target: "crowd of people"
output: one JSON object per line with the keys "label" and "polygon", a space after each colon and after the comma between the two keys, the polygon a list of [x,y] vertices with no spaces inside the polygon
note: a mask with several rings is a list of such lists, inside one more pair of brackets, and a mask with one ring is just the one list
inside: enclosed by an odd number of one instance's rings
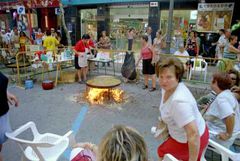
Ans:
{"label": "crowd of people", "polygon": [[25,51],[26,44],[27,45],[38,45],[42,46],[43,49],[47,50],[56,51],[56,50],[59,45],[61,46],[61,35],[58,31],[57,33],[54,28],[48,29],[44,32],[43,33],[40,27],[36,32],[33,28],[32,34],[28,36],[24,31],[19,31],[18,28],[14,27],[11,31],[9,30],[1,30],[0,37],[0,47],[2,48],[6,48],[10,50],[11,50],[11,52],[15,53],[18,51]]}
{"label": "crowd of people", "polygon": [[[149,85],[149,79],[152,79],[152,87],[148,90],[152,92],[156,90],[156,73],[159,78],[159,83],[161,90],[161,100],[159,108],[159,112],[160,118],[157,124],[157,129],[161,128],[160,123],[165,124],[168,135],[164,139],[159,137],[163,141],[156,150],[160,160],[168,153],[180,160],[186,160],[195,161],[200,160],[204,152],[208,145],[209,138],[229,149],[230,149],[236,138],[236,133],[240,131],[240,109],[239,105],[240,99],[239,72],[229,67],[227,71],[213,74],[212,80],[210,85],[212,92],[198,100],[197,101],[182,80],[185,70],[186,59],[178,59],[174,55],[181,56],[200,56],[200,43],[196,32],[191,31],[186,42],[181,38],[181,34],[177,34],[176,43],[176,51],[173,56],[167,57],[162,56],[162,51],[166,46],[166,42],[165,37],[159,29],[156,33],[156,38],[152,40],[152,28],[148,27],[145,34],[141,38],[141,48],[139,57],[136,63],[137,67],[142,59],[142,72],[144,76],[144,82],[143,89],[148,89]],[[132,128],[121,125],[122,126],[114,126],[103,138],[99,146],[88,143],[77,144],[76,146],[87,148],[97,155],[97,160],[102,161],[120,161],[124,160],[135,161],[147,161],[148,157],[147,146],[141,134]],[[82,84],[87,81],[88,64],[87,59],[89,55],[96,56],[96,49],[111,49],[111,41],[104,30],[98,42],[93,41],[90,34],[84,34],[74,47],[75,56],[74,61],[78,76],[78,82]],[[2,32],[3,46],[14,45],[19,44],[20,50],[25,50],[24,46],[28,43],[42,44],[46,50],[55,51],[61,40],[59,36],[53,29],[49,30],[44,35],[40,30],[28,38],[24,32],[19,32],[15,28],[8,41],[8,35]],[[9,103],[18,106],[18,101],[16,97],[7,91],[8,80],[0,71],[0,152],[3,143],[6,141],[5,133],[11,129],[8,120]],[[240,49],[235,46],[237,42],[237,36],[231,34],[230,30],[219,30],[220,37],[216,45],[216,57],[225,59],[230,61],[239,59]],[[134,35],[134,29],[130,29],[128,33],[128,50],[132,50]],[[0,161],[2,160],[0,155]]]}

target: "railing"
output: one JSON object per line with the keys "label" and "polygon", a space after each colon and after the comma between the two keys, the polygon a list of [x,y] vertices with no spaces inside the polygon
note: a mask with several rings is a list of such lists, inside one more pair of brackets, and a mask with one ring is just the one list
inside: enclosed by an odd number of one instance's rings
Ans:
{"label": "railing", "polygon": [[[180,58],[180,60],[184,63],[186,71],[185,74],[184,80],[187,81],[197,83],[210,83],[212,74],[218,71],[224,71],[228,70],[233,67],[238,68],[240,67],[240,62],[236,60],[237,61],[232,61],[225,59],[221,59],[202,57],[193,57],[177,56],[173,55],[176,57]],[[16,76],[18,85],[21,85],[21,79],[23,76],[21,75],[20,68],[24,68],[24,74],[29,76],[30,78],[30,76],[38,74],[43,73],[43,71],[37,71],[33,72],[32,68],[30,73],[28,73],[28,67],[30,63],[30,66],[33,62],[32,59],[37,51],[39,51],[40,50],[33,51],[29,49],[24,52],[18,52],[16,55],[16,64],[17,74]],[[111,58],[114,60],[115,64],[116,72],[121,72],[121,68],[124,62],[125,55],[127,51],[125,50],[116,50],[100,49],[96,49],[98,52],[109,53]],[[190,68],[190,67],[186,65],[186,62],[190,60],[192,60],[193,67]],[[171,54],[161,54],[161,58],[163,61],[164,57],[174,56]],[[73,48],[71,47],[65,47],[57,50],[57,54],[65,50],[63,49],[69,48]],[[134,52],[133,50],[136,61],[139,56],[139,52]],[[20,63],[20,58],[22,58],[22,63]],[[44,49],[40,51],[44,52]]]}

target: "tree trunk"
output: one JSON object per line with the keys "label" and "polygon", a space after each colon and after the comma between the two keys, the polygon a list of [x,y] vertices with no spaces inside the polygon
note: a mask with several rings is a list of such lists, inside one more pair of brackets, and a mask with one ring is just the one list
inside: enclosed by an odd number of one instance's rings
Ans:
{"label": "tree trunk", "polygon": [[66,25],[65,20],[64,11],[63,7],[62,0],[59,0],[59,4],[60,10],[61,14],[60,12],[61,16],[61,19],[63,27],[65,33],[67,38],[68,46],[72,46],[71,41],[70,33],[69,32]]}

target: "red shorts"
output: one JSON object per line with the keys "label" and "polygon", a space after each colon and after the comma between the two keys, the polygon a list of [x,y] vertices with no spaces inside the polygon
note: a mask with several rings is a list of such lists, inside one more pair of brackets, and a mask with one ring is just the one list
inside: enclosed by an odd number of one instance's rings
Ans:
{"label": "red shorts", "polygon": [[[190,160],[189,159],[189,154],[188,143],[180,143],[175,140],[171,137],[169,137],[165,142],[158,147],[158,154],[160,158],[163,158],[165,154],[169,154],[168,153],[172,155],[179,160],[186,161]],[[200,161],[203,151],[205,150],[208,144],[209,136],[209,132],[207,127],[206,125],[205,131],[201,137],[200,140],[200,150],[198,156],[198,161]]]}

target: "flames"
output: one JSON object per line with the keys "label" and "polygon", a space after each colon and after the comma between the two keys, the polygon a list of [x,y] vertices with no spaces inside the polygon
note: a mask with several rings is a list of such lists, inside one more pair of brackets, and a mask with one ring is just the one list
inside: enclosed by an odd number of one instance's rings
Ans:
{"label": "flames", "polygon": [[89,88],[86,93],[86,97],[88,101],[92,104],[104,104],[110,101],[114,101],[115,103],[119,103],[123,102],[123,94],[124,94],[123,90],[119,89],[107,89],[93,88]]}

